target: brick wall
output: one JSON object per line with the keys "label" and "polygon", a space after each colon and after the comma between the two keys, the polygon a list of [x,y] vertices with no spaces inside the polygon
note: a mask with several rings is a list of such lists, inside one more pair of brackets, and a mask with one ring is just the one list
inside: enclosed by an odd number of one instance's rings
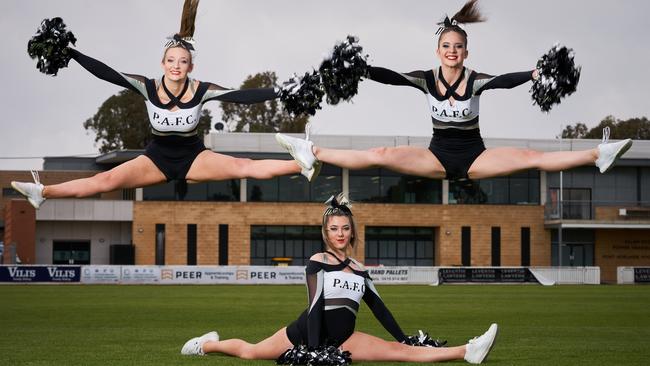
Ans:
{"label": "brick wall", "polygon": [[[639,223],[650,224],[650,207],[646,206],[642,207],[631,207],[623,205],[619,206],[607,206],[595,207],[595,220],[612,221],[617,221],[627,223]],[[619,210],[621,209],[627,209],[627,214],[623,216],[620,215]]]}
{"label": "brick wall", "polygon": [[[187,264],[187,224],[197,224],[197,263],[206,265],[218,263],[218,225],[226,223],[229,227],[229,264],[248,264],[250,256],[250,225],[319,225],[324,205],[317,203],[251,203],[227,202],[221,203],[204,202],[136,202],[134,206],[133,241],[136,246],[136,264],[155,264],[155,224],[165,224],[166,235],[165,264]],[[436,265],[461,265],[460,234],[462,226],[470,226],[472,231],[471,265],[476,266],[491,266],[491,227],[501,226],[501,265],[506,266],[521,266],[521,227],[530,227],[531,266],[550,266],[550,233],[543,227],[543,206],[445,205],[369,204],[356,203],[353,209],[360,237],[365,238],[365,226],[419,226],[436,228]],[[356,258],[363,260],[365,248],[361,240],[353,253]]]}
{"label": "brick wall", "polygon": [[650,230],[627,230],[617,229],[615,230],[597,230],[595,240],[594,257],[595,265],[601,267],[601,280],[604,282],[616,283],[617,269],[618,266],[648,266],[650,263]]}
{"label": "brick wall", "polygon": [[35,264],[35,209],[25,200],[10,200],[4,208],[5,232],[4,231],[5,253],[3,257],[6,263],[11,263],[11,259],[8,255],[9,251],[8,245],[16,244],[16,253],[23,264]]}

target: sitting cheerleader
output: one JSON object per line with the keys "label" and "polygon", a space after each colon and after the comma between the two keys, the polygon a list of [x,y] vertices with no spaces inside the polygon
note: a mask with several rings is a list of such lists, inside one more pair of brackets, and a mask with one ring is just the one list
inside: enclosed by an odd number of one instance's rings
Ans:
{"label": "sitting cheerleader", "polygon": [[[385,361],[434,362],[463,359],[470,363],[479,364],[485,360],[494,344],[498,329],[496,324],[492,324],[484,334],[471,340],[465,345],[453,347],[442,347],[446,342],[434,341],[421,332],[419,336],[407,337],[380,297],[367,271],[360,263],[349,257],[357,237],[356,227],[350,206],[343,195],[329,199],[322,220],[322,234],[327,250],[312,256],[306,268],[306,277],[309,305],[297,320],[255,345],[240,339],[220,340],[217,333],[213,331],[187,341],[180,352],[187,355],[204,355],[210,353],[220,353],[247,359],[277,359],[278,364],[305,365],[344,365],[354,361]],[[355,330],[355,323],[361,300],[365,302],[378,320],[397,341],[389,341]]]}

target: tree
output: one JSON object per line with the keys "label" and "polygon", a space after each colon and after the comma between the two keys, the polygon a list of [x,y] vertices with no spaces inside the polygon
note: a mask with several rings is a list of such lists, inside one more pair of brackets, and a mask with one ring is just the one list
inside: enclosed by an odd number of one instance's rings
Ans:
{"label": "tree", "polygon": [[[250,132],[304,132],[305,125],[310,117],[301,115],[296,117],[292,116],[281,107],[281,102],[277,99],[249,105],[232,103],[221,103],[223,121],[227,124],[235,126],[234,131],[240,132],[247,130]],[[267,71],[253,75],[249,75],[239,89],[262,88],[270,88],[277,87],[277,77],[274,71]]]}
{"label": "tree", "polygon": [[[97,113],[91,118],[85,121],[83,125],[86,130],[91,130],[96,134],[95,142],[99,144],[99,152],[104,153],[116,150],[127,149],[144,149],[152,138],[150,130],[151,129],[143,96],[130,90],[126,89],[110,97],[101,105]],[[198,135],[203,136],[209,131],[212,118],[210,111],[203,109],[199,120]]]}
{"label": "tree", "polygon": [[602,130],[606,127],[610,127],[610,139],[624,139],[629,138],[637,140],[650,140],[650,121],[645,117],[633,118],[626,120],[619,120],[612,116],[607,116],[595,127],[589,130],[583,123],[578,123],[574,126],[568,125],[562,132],[562,138],[575,138],[598,139],[602,138]]}
{"label": "tree", "polygon": [[561,137],[564,138],[576,139],[580,138],[584,138],[588,131],[588,129],[586,125],[582,123],[576,123],[575,127],[568,125],[562,132]]}

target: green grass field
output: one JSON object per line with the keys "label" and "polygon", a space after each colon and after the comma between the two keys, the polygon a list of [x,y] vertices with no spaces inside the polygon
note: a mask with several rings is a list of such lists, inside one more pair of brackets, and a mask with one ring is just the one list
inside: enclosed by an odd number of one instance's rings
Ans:
{"label": "green grass field", "polygon": [[[224,339],[234,337],[258,341],[295,319],[306,305],[305,286],[9,286],[0,286],[0,365],[215,365],[273,365],[273,361],[245,361],[225,356],[187,357],[179,355],[180,347],[188,338],[216,329]],[[447,339],[452,346],[463,343],[472,336],[479,335],[494,321],[500,324],[499,337],[487,365],[650,365],[650,286],[557,286],[551,287],[510,285],[506,286],[378,286],[380,293],[405,331],[411,335],[420,328],[427,330],[432,336]],[[363,305],[357,329],[388,339],[389,335]]]}

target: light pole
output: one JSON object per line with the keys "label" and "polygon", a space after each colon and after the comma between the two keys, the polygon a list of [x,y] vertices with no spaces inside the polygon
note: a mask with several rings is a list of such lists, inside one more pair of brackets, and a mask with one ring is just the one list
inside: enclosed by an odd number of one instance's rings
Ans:
{"label": "light pole", "polygon": [[562,267],[562,252],[561,248],[563,239],[562,240],[562,235],[563,227],[562,229],[563,211],[563,171],[560,171],[559,200],[559,216],[558,239],[558,267]]}
{"label": "light pole", "polygon": [[[563,172],[561,169],[560,173],[559,179],[560,177],[559,188],[559,217],[558,238],[558,267],[562,267],[562,233],[563,227],[562,229],[563,215]],[[562,128],[562,124],[560,124],[561,131],[560,136],[560,150],[563,151],[563,143]],[[559,272],[558,274],[558,281],[559,279]]]}

